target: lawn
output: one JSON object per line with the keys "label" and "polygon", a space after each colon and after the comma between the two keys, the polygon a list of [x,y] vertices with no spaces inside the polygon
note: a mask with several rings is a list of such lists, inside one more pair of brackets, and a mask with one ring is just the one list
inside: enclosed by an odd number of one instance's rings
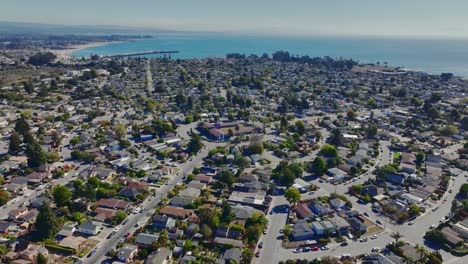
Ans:
{"label": "lawn", "polygon": [[91,239],[87,239],[85,243],[84,243],[80,249],[78,249],[76,255],[80,257],[80,258],[86,256],[90,251],[93,248],[98,244],[98,241]]}
{"label": "lawn", "polygon": [[401,155],[401,153],[399,152],[394,152],[393,155],[393,159],[395,160],[399,160]]}

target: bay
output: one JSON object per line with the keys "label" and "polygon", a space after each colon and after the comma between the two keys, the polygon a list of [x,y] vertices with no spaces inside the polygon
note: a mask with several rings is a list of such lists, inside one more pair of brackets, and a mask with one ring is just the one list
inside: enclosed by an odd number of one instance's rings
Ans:
{"label": "bay", "polygon": [[[289,51],[292,55],[307,55],[314,57],[350,58],[365,63],[382,63],[387,62],[389,66],[402,67],[437,74],[445,72],[450,72],[461,76],[468,77],[468,40],[462,39],[423,39],[389,38],[351,37],[290,37],[231,35],[223,34],[166,33],[150,39],[142,39],[91,47],[74,52],[72,56],[81,57],[87,57],[92,54],[109,55],[157,50],[178,50],[178,54],[171,54],[171,58],[189,59],[194,58],[223,57],[228,53],[255,54],[260,56],[264,53],[271,54],[276,51],[281,50]],[[163,55],[148,55],[142,57],[160,57]]]}

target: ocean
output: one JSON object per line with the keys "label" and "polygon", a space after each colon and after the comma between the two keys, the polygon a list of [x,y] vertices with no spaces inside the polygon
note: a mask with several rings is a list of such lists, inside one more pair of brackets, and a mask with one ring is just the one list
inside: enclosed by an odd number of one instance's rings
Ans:
{"label": "ocean", "polygon": [[[450,72],[456,75],[468,77],[468,40],[454,39],[450,40],[436,39],[373,38],[365,37],[285,37],[251,36],[216,34],[165,33],[151,39],[142,39],[87,48],[74,52],[73,55],[77,57],[87,57],[93,54],[108,55],[156,50],[176,50],[180,53],[169,55],[173,58],[187,59],[191,58],[224,57],[227,53],[256,54],[260,56],[264,53],[271,54],[276,51],[281,50],[289,51],[292,55],[307,55],[314,57],[351,58],[363,63],[386,63],[390,66],[401,67],[437,74],[445,72]],[[145,57],[160,57],[163,55],[149,55]]]}

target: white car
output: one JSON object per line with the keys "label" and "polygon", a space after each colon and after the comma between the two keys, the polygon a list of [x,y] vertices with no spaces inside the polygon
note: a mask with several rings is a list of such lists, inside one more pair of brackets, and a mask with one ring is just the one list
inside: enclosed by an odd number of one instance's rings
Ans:
{"label": "white car", "polygon": [[371,251],[374,252],[379,252],[380,250],[380,248],[376,247],[374,247],[374,249],[373,247]]}
{"label": "white car", "polygon": [[377,239],[379,237],[375,234],[371,236],[371,239]]}
{"label": "white car", "polygon": [[363,242],[365,242],[369,240],[366,238],[362,238],[358,241]]}
{"label": "white car", "polygon": [[293,251],[293,253],[301,253],[302,251],[302,249],[300,248],[295,248]]}
{"label": "white car", "polygon": [[321,250],[327,250],[330,248],[327,246],[323,246],[322,245]]}
{"label": "white car", "polygon": [[415,223],[413,221],[409,221],[408,224],[409,225],[413,225]]}

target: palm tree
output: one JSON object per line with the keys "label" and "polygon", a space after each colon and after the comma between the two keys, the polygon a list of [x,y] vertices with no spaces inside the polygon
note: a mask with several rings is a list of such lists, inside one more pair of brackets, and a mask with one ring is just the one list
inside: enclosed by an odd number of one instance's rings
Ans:
{"label": "palm tree", "polygon": [[419,251],[420,256],[419,261],[423,262],[424,263],[426,262],[425,258],[426,260],[427,251],[425,247],[421,245],[417,244],[416,243],[415,247],[417,251],[418,253]]}
{"label": "palm tree", "polygon": [[399,232],[395,232],[391,234],[391,236],[394,240],[395,238],[395,244],[398,244],[399,241],[402,236]]}

